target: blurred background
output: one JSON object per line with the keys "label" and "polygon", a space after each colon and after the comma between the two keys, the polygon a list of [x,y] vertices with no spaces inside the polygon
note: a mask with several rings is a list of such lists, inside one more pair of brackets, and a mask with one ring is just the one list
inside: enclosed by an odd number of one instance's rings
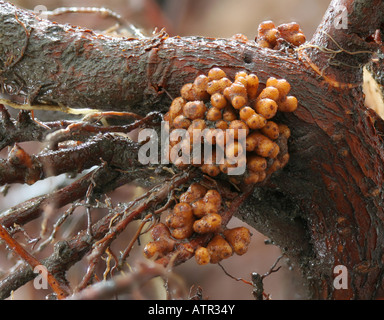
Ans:
{"label": "blurred background", "polygon": [[[114,11],[127,21],[142,29],[147,34],[151,34],[155,28],[160,29],[164,27],[171,36],[186,36],[229,37],[240,32],[251,40],[255,38],[259,22],[266,20],[272,20],[277,24],[294,21],[298,22],[309,40],[321,19],[329,3],[329,0],[108,0],[20,0],[11,2],[22,8],[41,10],[45,6],[49,11],[59,7],[78,6],[104,7]],[[192,258],[191,260],[175,269],[187,289],[201,287],[204,298],[215,299],[253,299],[251,285],[230,278],[218,265],[198,266]],[[252,272],[263,274],[269,271],[282,252],[275,246],[265,244],[266,237],[252,229],[253,236],[249,251],[243,256],[234,256],[222,262],[227,272],[236,278],[242,278],[249,281]],[[283,266],[280,270],[265,278],[265,291],[273,299],[304,299],[303,291],[295,269],[291,269],[286,259],[281,259],[277,266]],[[12,186],[9,190],[7,196],[0,194],[0,210],[4,210],[29,198],[52,191],[73,181],[66,175],[40,181],[32,186]],[[57,22],[83,26],[97,30],[104,30],[114,25],[114,21],[94,14],[66,14],[53,19]],[[49,290],[35,290],[30,282],[12,294],[14,299],[44,299]],[[73,215],[58,237],[66,237],[70,231],[73,235],[84,226],[85,218],[84,211]],[[145,191],[129,185],[120,188],[109,195],[115,202],[126,201]],[[52,223],[64,212],[65,208],[56,213],[49,213],[45,217],[26,226],[29,236],[38,238],[42,222],[46,218]],[[0,243],[0,275],[5,274],[18,258],[12,256]],[[115,241],[113,250],[124,250],[137,226],[132,225]],[[81,262],[70,269],[68,277],[71,282],[78,283],[86,271],[87,263]],[[165,298],[164,289],[155,280],[146,290],[145,298]],[[134,267],[136,261],[143,260],[142,247],[137,246],[129,258],[129,263]],[[22,146],[30,153],[36,152],[39,145],[27,143]],[[245,225],[237,219],[232,219],[229,227]],[[44,250],[39,257],[43,258],[51,253]],[[2,150],[1,156],[6,157],[6,150]],[[94,213],[94,219],[102,213]],[[18,239],[25,239],[20,234]]]}

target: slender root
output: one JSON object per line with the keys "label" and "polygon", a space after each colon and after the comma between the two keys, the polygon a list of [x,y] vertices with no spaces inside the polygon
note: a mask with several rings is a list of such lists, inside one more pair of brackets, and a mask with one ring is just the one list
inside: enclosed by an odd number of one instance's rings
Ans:
{"label": "slender root", "polygon": [[[1,224],[0,226],[0,235],[1,239],[5,241],[10,248],[24,260],[33,268],[42,266],[41,262],[31,255],[15,240]],[[53,290],[57,295],[60,300],[66,297],[70,294],[67,287],[66,288],[55,278],[51,272],[47,271],[47,280],[49,284]]]}
{"label": "slender root", "polygon": [[132,249],[135,243],[138,239],[140,236],[143,229],[145,225],[150,219],[152,216],[152,214],[148,214],[143,220],[137,230],[135,234],[131,240],[129,244],[122,254],[119,260],[119,265],[122,266],[125,260],[128,256]]}

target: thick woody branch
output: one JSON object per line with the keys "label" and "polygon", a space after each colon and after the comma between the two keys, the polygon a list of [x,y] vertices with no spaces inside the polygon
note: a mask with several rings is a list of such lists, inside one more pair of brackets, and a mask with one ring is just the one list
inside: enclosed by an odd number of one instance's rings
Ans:
{"label": "thick woody branch", "polygon": [[12,149],[8,158],[4,160],[0,160],[0,185],[7,183],[25,183],[32,184],[39,180],[50,176],[57,175],[68,172],[80,172],[93,166],[99,165],[104,161],[115,167],[122,169],[133,167],[141,167],[137,154],[140,145],[134,143],[121,137],[110,134],[102,136],[97,136],[82,144],[77,147],[52,151],[43,152],[37,155],[30,156],[17,146]]}
{"label": "thick woody branch", "polygon": [[[134,113],[120,112],[105,112],[99,113],[95,112],[79,120],[60,120],[43,123],[33,119],[28,111],[21,111],[18,115],[17,119],[12,119],[7,109],[0,103],[0,150],[15,143],[31,141],[35,141],[48,142],[51,149],[57,149],[57,144],[62,141],[71,140],[85,141],[90,137],[100,133],[109,133],[114,132],[125,133],[129,133],[138,128],[155,126],[163,116],[157,112],[152,112],[145,117],[141,117]],[[97,123],[101,119],[108,121],[116,122],[116,124],[105,127]],[[115,118],[120,118],[118,122]]]}
{"label": "thick woody branch", "polygon": [[122,173],[114,170],[108,167],[103,167],[94,170],[80,178],[71,184],[63,188],[48,194],[42,195],[28,200],[5,211],[0,214],[0,224],[7,228],[15,225],[23,225],[41,216],[41,215],[47,208],[58,209],[70,203],[84,198],[89,187],[92,182],[95,186],[93,190],[93,194],[103,194],[143,176],[148,174],[148,172],[139,171]]}
{"label": "thick woody branch", "polygon": [[384,16],[383,18],[384,4],[382,0],[361,0],[357,1],[347,0],[333,0],[327,10],[322,21],[309,44],[303,46],[300,50],[303,57],[318,74],[325,78],[330,85],[338,87],[351,87],[358,86],[362,81],[362,67],[370,61],[372,54],[379,49],[379,44],[374,40],[376,31],[384,33]]}
{"label": "thick woody branch", "polygon": [[[116,38],[99,35],[89,30],[61,25],[46,21],[43,22],[31,12],[20,10],[8,3],[0,2],[0,28],[6,31],[1,34],[0,42],[1,76],[0,82],[4,91],[17,103],[24,104],[24,108],[31,107],[72,111],[68,109],[133,110],[143,115],[153,110],[153,105],[157,104],[157,110],[165,110],[165,106],[170,102],[168,94],[175,96],[183,83],[190,81],[199,73],[204,72],[214,66],[221,66],[231,77],[241,68],[258,73],[263,81],[265,76],[274,75],[285,77],[290,83],[301,82],[301,75],[302,65],[295,59],[260,48],[253,42],[244,43],[232,40],[195,37],[168,37],[166,33],[161,33],[152,38],[139,39]],[[332,81],[358,84],[361,80],[359,67],[368,61],[371,55],[377,48],[377,44],[368,42],[366,38],[373,34],[375,30],[380,28],[382,2],[375,0],[359,1],[335,0],[331,6],[315,36],[310,43],[299,50],[312,64],[316,71],[328,76]],[[348,29],[336,29],[335,23],[338,12],[334,8],[344,4],[348,11]],[[333,74],[347,68],[349,78],[343,81]],[[365,22],[367,15],[373,21]],[[35,70],[32,74],[29,70]]]}

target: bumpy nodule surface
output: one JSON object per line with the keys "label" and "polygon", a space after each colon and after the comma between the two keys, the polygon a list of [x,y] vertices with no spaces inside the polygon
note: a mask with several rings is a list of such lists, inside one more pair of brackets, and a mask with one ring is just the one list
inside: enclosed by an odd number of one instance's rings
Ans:
{"label": "bumpy nodule surface", "polygon": [[[286,125],[277,123],[273,118],[280,112],[294,112],[299,105],[296,97],[289,95],[291,87],[287,80],[269,77],[264,85],[259,85],[259,79],[256,74],[249,74],[244,71],[237,73],[233,81],[229,79],[224,71],[219,68],[213,68],[205,75],[200,75],[191,83],[184,84],[180,92],[181,96],[174,99],[164,119],[169,122],[170,140],[169,160],[178,167],[182,168],[191,165],[199,167],[206,174],[212,177],[226,174],[232,183],[237,183],[253,184],[264,181],[266,177],[285,166],[289,158],[287,142],[291,132]],[[240,174],[231,175],[231,171],[242,166],[246,169]],[[205,157],[207,149],[207,145],[211,147],[211,153],[209,157]],[[180,130],[175,129],[184,129],[185,135],[179,134]],[[201,148],[194,148],[199,144]],[[241,136],[245,139],[240,141]]]}
{"label": "bumpy nodule surface", "polygon": [[246,227],[240,227],[229,229],[222,225],[223,200],[219,192],[213,189],[208,189],[199,183],[192,183],[187,190],[179,196],[179,202],[171,209],[169,209],[165,219],[165,223],[159,222],[152,228],[151,235],[154,241],[149,242],[144,249],[144,255],[148,258],[152,258],[157,259],[173,252],[178,244],[185,244],[192,239],[202,235],[210,235],[211,239],[206,246],[188,247],[193,253],[198,264],[203,265],[210,263],[217,263],[224,259],[228,258],[234,254],[241,255],[246,254],[251,238],[251,233]]}

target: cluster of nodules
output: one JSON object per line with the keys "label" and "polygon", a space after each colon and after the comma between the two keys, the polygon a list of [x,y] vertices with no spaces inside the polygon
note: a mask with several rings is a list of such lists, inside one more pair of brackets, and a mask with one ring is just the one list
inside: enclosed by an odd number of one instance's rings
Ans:
{"label": "cluster of nodules", "polygon": [[282,24],[276,27],[272,21],[265,21],[260,24],[258,30],[258,35],[255,40],[260,47],[268,48],[273,49],[278,49],[282,41],[286,41],[293,46],[297,47],[305,43],[306,39],[304,34],[299,25],[295,22],[290,23]]}
{"label": "cluster of nodules", "polygon": [[[189,155],[189,164],[177,153],[170,151],[170,162],[181,168],[188,165],[199,166],[202,172],[210,176],[215,177],[221,174],[231,175],[229,170],[242,166],[246,168],[245,173],[241,175],[241,179],[232,178],[233,182],[238,183],[243,180],[247,185],[263,181],[267,175],[272,173],[286,164],[290,157],[285,148],[281,148],[280,143],[290,137],[290,129],[285,125],[276,123],[273,119],[278,112],[294,112],[299,104],[295,96],[289,95],[291,87],[287,80],[271,77],[267,79],[265,86],[259,86],[259,79],[256,75],[241,71],[236,74],[234,81],[230,80],[221,68],[212,68],[207,75],[200,75],[191,83],[185,84],[181,90],[181,96],[174,99],[164,120],[169,121],[170,139],[170,150],[177,144],[181,144],[180,150]],[[212,145],[212,156],[209,161],[204,162],[202,154],[195,154],[194,144],[205,144]],[[188,140],[181,136],[173,137],[174,129],[184,129],[188,134]],[[284,149],[286,153],[280,153]]]}
{"label": "cluster of nodules", "polygon": [[229,229],[224,228],[221,214],[221,210],[223,206],[222,199],[218,191],[213,189],[209,189],[198,183],[192,183],[185,192],[180,195],[179,202],[167,214],[164,222],[157,223],[151,230],[151,235],[154,241],[148,243],[144,249],[144,253],[147,258],[160,258],[174,251],[178,244],[184,243],[190,239],[200,235],[210,235],[211,239],[206,246],[200,246],[195,249],[188,248],[193,251],[197,264],[204,265],[210,263],[217,263],[224,259],[228,258],[234,254],[242,255],[247,252],[251,237],[250,231],[244,227],[240,227]]}

